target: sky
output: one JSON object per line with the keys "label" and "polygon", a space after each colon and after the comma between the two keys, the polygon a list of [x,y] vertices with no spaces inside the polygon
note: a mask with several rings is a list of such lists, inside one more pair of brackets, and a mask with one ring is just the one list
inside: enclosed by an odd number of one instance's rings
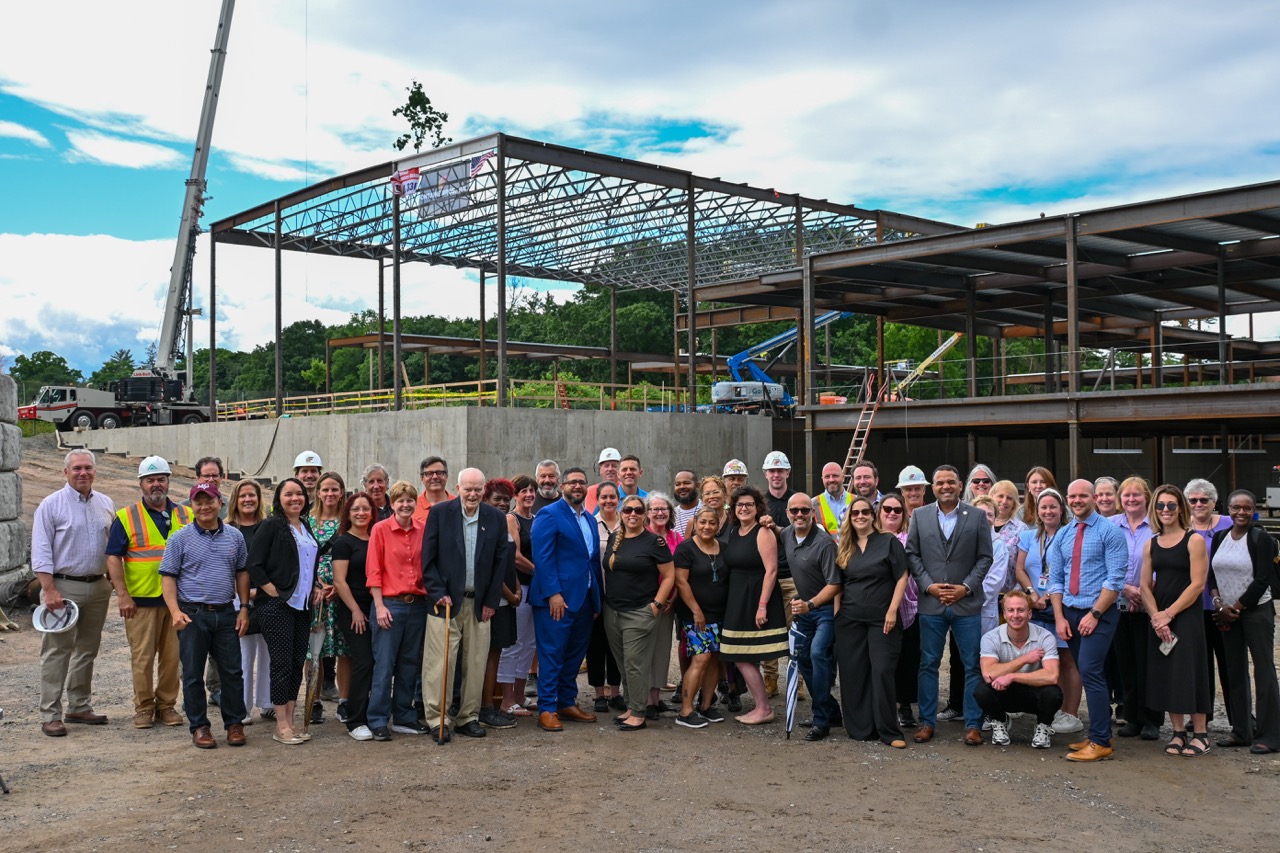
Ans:
{"label": "sky", "polygon": [[[910,4],[835,0],[612,4],[551,0],[536,5],[496,0],[475,11],[397,0],[240,2],[235,10],[210,159],[205,224],[326,178],[393,159],[403,120],[390,115],[415,78],[449,119],[446,130],[456,141],[498,131],[820,198],[966,224],[1003,222],[1276,179],[1280,167],[1280,52],[1275,49],[1276,0],[1242,0],[1217,6],[1174,0],[1058,4],[924,0]],[[0,40],[0,358],[51,348],[88,375],[119,347],[140,353],[159,331],[220,1],[135,0],[119,3],[12,4]],[[285,323],[312,318],[331,324],[376,304],[376,273],[369,263],[285,253]],[[272,252],[220,245],[218,249],[218,344],[246,350],[272,339]],[[475,272],[406,265],[403,313],[476,316],[480,299]],[[195,306],[207,299],[208,248],[202,237],[195,262]],[[1256,323],[1258,337],[1280,337],[1280,323],[1272,316]],[[207,324],[197,319],[196,340],[207,343]]]}

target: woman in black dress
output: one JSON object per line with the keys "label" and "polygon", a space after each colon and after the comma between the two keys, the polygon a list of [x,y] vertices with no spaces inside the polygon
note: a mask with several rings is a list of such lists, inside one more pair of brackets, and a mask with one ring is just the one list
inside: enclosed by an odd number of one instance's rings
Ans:
{"label": "woman in black dress", "polygon": [[877,530],[874,507],[865,497],[855,497],[849,505],[842,527],[836,562],[844,576],[843,592],[835,601],[835,651],[841,686],[841,704],[845,727],[850,739],[880,741],[895,748],[907,747],[897,719],[896,670],[902,647],[902,630],[897,616],[908,582],[906,551],[897,536]]}
{"label": "woman in black dress", "polygon": [[[528,604],[527,595],[523,595],[516,609],[516,638],[513,644],[503,649],[498,668],[498,682],[502,692],[501,709],[508,715],[518,717],[532,717],[535,711],[526,706],[525,688],[536,650],[532,607]],[[534,515],[534,506],[538,495],[536,481],[523,473],[511,480],[517,493],[509,516],[518,526],[518,548],[515,555],[516,577],[524,591],[532,585],[534,566],[531,558],[532,552],[531,533]]]}
{"label": "woman in black dress", "polygon": [[348,499],[344,508],[338,533],[331,545],[333,582],[336,595],[334,620],[336,627],[342,635],[350,652],[350,671],[345,713],[348,734],[358,741],[370,741],[373,736],[368,726],[367,713],[373,668],[373,657],[367,617],[374,601],[367,587],[365,569],[370,531],[376,512],[372,497],[367,492],[357,492]]}
{"label": "woman in black dress", "polygon": [[[691,659],[685,674],[681,710],[676,723],[689,728],[701,728],[712,722],[723,722],[723,716],[712,707],[719,671],[719,656],[721,633],[728,593],[728,576],[718,535],[721,523],[718,510],[704,506],[696,512],[692,520],[694,536],[679,543],[673,555],[678,599],[676,607],[683,639]],[[695,711],[693,703],[701,688],[701,706]]]}
{"label": "woman in black dress", "polygon": [[759,525],[759,520],[766,512],[762,493],[753,487],[745,486],[734,491],[730,505],[733,521],[722,537],[722,551],[729,574],[727,603],[721,637],[721,655],[724,660],[735,663],[755,701],[754,710],[736,718],[741,724],[754,725],[772,722],[775,718],[758,664],[788,653],[787,629],[780,590],[777,581],[778,544],[775,534]]}
{"label": "woman in black dress", "polygon": [[[1155,535],[1145,544],[1141,578],[1141,595],[1152,625],[1147,673],[1147,707],[1168,712],[1174,733],[1165,750],[1166,754],[1194,757],[1206,754],[1210,748],[1207,732],[1207,715],[1211,709],[1212,695],[1200,598],[1207,580],[1208,562],[1205,540],[1188,529],[1190,511],[1182,491],[1174,485],[1161,485],[1153,495],[1150,523]],[[1192,725],[1190,735],[1184,730],[1184,714],[1190,714]]]}
{"label": "woman in black dress", "polygon": [[614,720],[622,731],[645,729],[652,651],[663,603],[670,599],[675,583],[671,552],[664,539],[646,529],[646,501],[638,496],[629,496],[623,501],[620,513],[622,518],[621,527],[610,535],[603,560],[604,576],[604,611],[601,619],[611,648],[622,669],[628,711]]}

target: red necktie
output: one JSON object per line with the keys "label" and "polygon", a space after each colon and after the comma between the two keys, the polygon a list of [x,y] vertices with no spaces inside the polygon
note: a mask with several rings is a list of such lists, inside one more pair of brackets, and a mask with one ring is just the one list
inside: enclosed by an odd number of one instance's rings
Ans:
{"label": "red necktie", "polygon": [[1073,547],[1071,572],[1069,586],[1069,593],[1074,596],[1079,594],[1082,549],[1086,525],[1082,522],[1078,522]]}

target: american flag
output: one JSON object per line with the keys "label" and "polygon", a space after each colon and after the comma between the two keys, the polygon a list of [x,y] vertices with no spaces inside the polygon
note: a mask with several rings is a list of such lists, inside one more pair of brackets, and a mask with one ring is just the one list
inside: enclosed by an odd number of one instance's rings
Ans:
{"label": "american flag", "polygon": [[471,158],[470,177],[474,178],[481,170],[485,163],[495,156],[495,152],[491,151],[480,156]]}

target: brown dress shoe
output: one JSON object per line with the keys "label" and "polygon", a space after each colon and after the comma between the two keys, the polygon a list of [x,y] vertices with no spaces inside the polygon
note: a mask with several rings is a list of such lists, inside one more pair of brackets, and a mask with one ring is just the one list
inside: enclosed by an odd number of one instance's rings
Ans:
{"label": "brown dress shoe", "polygon": [[195,746],[202,749],[213,749],[217,746],[216,741],[213,737],[208,726],[201,726],[192,732],[192,739]]}
{"label": "brown dress shoe", "polygon": [[1088,762],[1106,760],[1111,758],[1114,751],[1112,747],[1089,742],[1084,748],[1073,752],[1066,756],[1067,760],[1077,762]]}
{"label": "brown dress shoe", "polygon": [[1080,741],[1069,744],[1068,747],[1069,751],[1075,752],[1083,749],[1091,743],[1089,739],[1085,739]]}
{"label": "brown dress shoe", "polygon": [[66,736],[67,732],[66,728],[62,721],[58,720],[54,720],[41,723],[41,729],[44,734],[51,737],[61,737]]}
{"label": "brown dress shoe", "polygon": [[971,728],[966,730],[964,737],[964,744],[971,746],[982,746],[984,742],[980,729]]}
{"label": "brown dress shoe", "polygon": [[570,705],[558,710],[557,715],[560,719],[576,722],[591,723],[597,721],[597,717],[594,713],[586,712],[576,705]]}
{"label": "brown dress shoe", "polygon": [[921,725],[914,734],[913,741],[919,744],[927,743],[933,739],[935,730],[933,726],[929,725]]}
{"label": "brown dress shoe", "polygon": [[244,731],[244,727],[242,723],[232,723],[227,728],[227,742],[229,746],[243,746],[246,742],[246,737]]}
{"label": "brown dress shoe", "polygon": [[185,722],[183,716],[173,708],[169,708],[155,712],[155,720],[167,726],[176,726],[181,725]]}
{"label": "brown dress shoe", "polygon": [[108,723],[108,716],[94,713],[90,711],[75,713],[68,713],[64,714],[64,722],[89,725],[104,725]]}
{"label": "brown dress shoe", "polygon": [[544,711],[538,715],[538,725],[540,729],[550,732],[563,732],[563,726],[557,714],[552,712]]}

